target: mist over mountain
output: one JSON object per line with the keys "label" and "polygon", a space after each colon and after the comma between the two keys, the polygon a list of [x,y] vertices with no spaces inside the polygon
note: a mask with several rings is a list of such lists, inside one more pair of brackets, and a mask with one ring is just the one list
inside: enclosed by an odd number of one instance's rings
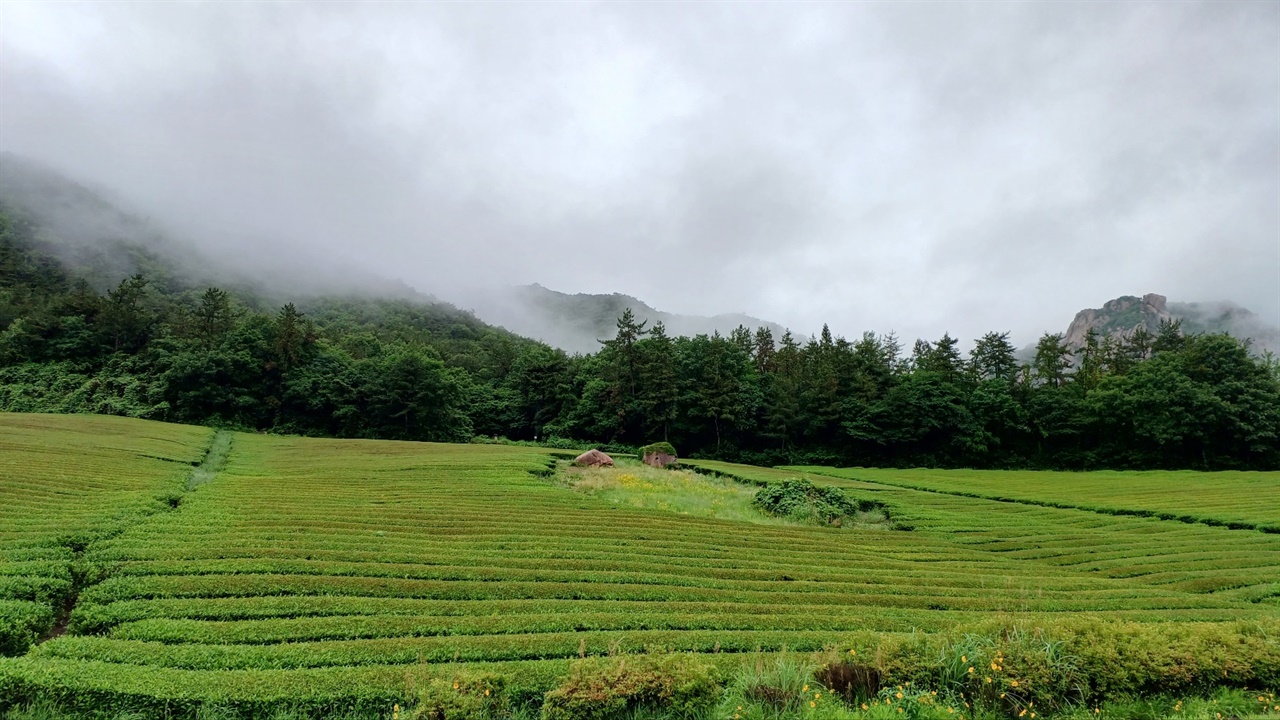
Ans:
{"label": "mist over mountain", "polygon": [[[205,285],[250,289],[256,294],[275,299],[327,295],[360,295],[438,302],[434,297],[419,292],[403,282],[370,272],[333,256],[273,242],[243,245],[220,241],[225,230],[215,222],[198,229],[171,229],[152,215],[152,208],[141,209],[109,187],[92,185],[67,176],[35,160],[9,152],[0,152],[0,204],[39,224],[49,249],[101,291],[136,273],[159,270],[154,261],[161,261],[165,273],[180,275],[182,282],[193,287]],[[224,214],[234,216],[238,208],[227,206]]]}
{"label": "mist over mountain", "polygon": [[725,336],[740,325],[753,330],[762,327],[769,328],[776,340],[786,331],[781,325],[740,313],[721,314],[712,316],[674,314],[658,310],[637,298],[619,293],[605,294],[569,294],[552,290],[536,283],[530,285],[513,287],[477,300],[479,304],[473,309],[480,318],[527,337],[537,339],[570,352],[591,353],[600,349],[601,341],[611,339],[616,334],[616,322],[625,310],[631,309],[638,322],[646,322],[649,329],[661,321],[669,336],[690,336],[719,333]]}
{"label": "mist over mountain", "polygon": [[1180,320],[1183,333],[1226,333],[1238,338],[1250,340],[1255,351],[1280,351],[1280,329],[1267,323],[1255,313],[1230,301],[1196,302],[1169,302],[1164,295],[1149,293],[1141,297],[1126,295],[1108,301],[1100,308],[1084,309],[1077,314],[1065,332],[1065,342],[1073,349],[1083,348],[1087,331],[1092,330],[1100,336],[1109,336],[1117,339],[1128,336],[1140,327],[1153,334],[1157,333],[1162,322]]}

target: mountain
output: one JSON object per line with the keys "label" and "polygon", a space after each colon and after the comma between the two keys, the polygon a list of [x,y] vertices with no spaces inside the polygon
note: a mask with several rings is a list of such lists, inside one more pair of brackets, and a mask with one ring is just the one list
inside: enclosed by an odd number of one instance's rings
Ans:
{"label": "mountain", "polygon": [[90,186],[37,162],[9,152],[0,152],[0,210],[40,228],[39,238],[44,249],[99,291],[114,287],[121,279],[140,272],[157,282],[172,282],[185,287],[217,286],[247,291],[274,299],[342,295],[357,295],[431,303],[439,301],[406,285],[329,258],[315,257],[307,248],[289,247],[279,241],[265,242],[237,237],[234,242],[216,225],[196,232],[176,233],[155,220],[133,209],[131,203],[109,189]]}
{"label": "mountain", "polygon": [[1181,320],[1183,331],[1189,333],[1228,333],[1235,337],[1251,339],[1256,350],[1269,350],[1280,353],[1280,329],[1269,325],[1253,312],[1228,301],[1206,302],[1168,302],[1166,296],[1150,293],[1141,297],[1123,296],[1109,301],[1100,308],[1084,309],[1077,314],[1066,331],[1066,343],[1075,350],[1082,347],[1088,330],[1093,329],[1098,335],[1118,337],[1127,335],[1143,326],[1154,335],[1163,321]]}
{"label": "mountain", "polygon": [[600,349],[599,341],[614,338],[617,318],[629,307],[639,321],[648,321],[648,328],[661,321],[670,336],[689,336],[718,332],[724,335],[741,325],[751,329],[766,327],[778,338],[786,331],[781,325],[743,314],[724,314],[712,316],[679,315],[660,311],[632,296],[620,294],[568,294],[552,290],[537,284],[509,288],[505,294],[498,293],[481,300],[473,310],[482,319],[521,335],[537,339],[570,352],[590,353]]}

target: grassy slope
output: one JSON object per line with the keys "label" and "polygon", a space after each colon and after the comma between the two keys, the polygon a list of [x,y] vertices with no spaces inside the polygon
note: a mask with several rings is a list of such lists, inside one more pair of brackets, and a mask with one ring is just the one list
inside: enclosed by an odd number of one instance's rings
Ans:
{"label": "grassy slope", "polygon": [[[111,576],[84,591],[73,615],[72,634],[46,642],[25,657],[0,662],[0,693],[62,697],[100,707],[190,708],[201,700],[230,700],[246,708],[296,700],[333,707],[387,707],[430,673],[450,673],[453,660],[498,667],[542,688],[578,654],[659,647],[700,651],[871,645],[886,634],[937,631],[996,618],[1042,623],[1111,619],[1231,629],[1233,621],[1275,623],[1280,607],[1226,588],[1258,593],[1276,573],[1280,537],[1204,526],[1021,505],[826,478],[885,499],[915,531],[858,531],[755,524],[614,505],[540,477],[551,458],[537,448],[326,440],[236,435],[225,470],[185,495],[177,510],[152,515],[115,538],[91,545],[84,559]],[[47,464],[49,477],[95,477],[115,461],[70,453]],[[93,436],[98,422],[133,423],[125,437],[166,426],[105,418],[65,418]],[[4,455],[70,442],[53,429],[12,446]],[[706,463],[767,480],[794,473]],[[101,442],[126,448],[133,440],[116,436]],[[178,427],[194,440],[209,432]]]}

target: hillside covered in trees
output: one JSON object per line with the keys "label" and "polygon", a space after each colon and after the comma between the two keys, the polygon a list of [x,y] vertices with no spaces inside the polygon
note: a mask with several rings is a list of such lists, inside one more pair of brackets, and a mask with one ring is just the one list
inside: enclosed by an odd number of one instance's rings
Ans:
{"label": "hillside covered in trees", "polygon": [[491,326],[449,305],[422,300],[300,296],[289,303],[240,284],[221,288],[193,281],[149,249],[121,243],[137,272],[107,285],[95,265],[59,259],[56,240],[30,216],[9,206],[0,219],[0,410],[28,412],[93,412],[302,435],[456,441],[480,436],[633,445],[665,438],[687,454],[758,463],[977,467],[1277,469],[1280,465],[1280,375],[1272,358],[1253,358],[1244,344],[1227,335],[1185,335],[1175,321],[1119,339],[1090,334],[1080,351],[1072,353],[1062,335],[1045,334],[1030,364],[1019,363],[1007,333],[988,332],[965,353],[951,336],[906,346],[892,334],[845,340],[826,331],[806,341],[767,329],[673,338],[661,324],[638,323],[628,310],[617,320],[615,337],[590,354],[575,356]]}

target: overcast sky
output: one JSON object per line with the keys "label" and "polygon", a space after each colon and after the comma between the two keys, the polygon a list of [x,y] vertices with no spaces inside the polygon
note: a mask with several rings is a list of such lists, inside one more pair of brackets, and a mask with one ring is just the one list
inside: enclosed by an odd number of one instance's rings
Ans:
{"label": "overcast sky", "polygon": [[839,335],[894,329],[907,339],[950,332],[968,341],[988,329],[1011,330],[1020,345],[1117,295],[1159,292],[1175,300],[1233,300],[1280,324],[1280,2],[1144,3],[480,3],[4,3],[0,7],[0,146],[110,188],[223,256],[252,258],[265,248],[304,246],[314,256],[368,269],[461,304],[486,284],[538,283],[567,292],[624,292],[666,311],[701,314],[743,311],[811,334],[827,321]]}

